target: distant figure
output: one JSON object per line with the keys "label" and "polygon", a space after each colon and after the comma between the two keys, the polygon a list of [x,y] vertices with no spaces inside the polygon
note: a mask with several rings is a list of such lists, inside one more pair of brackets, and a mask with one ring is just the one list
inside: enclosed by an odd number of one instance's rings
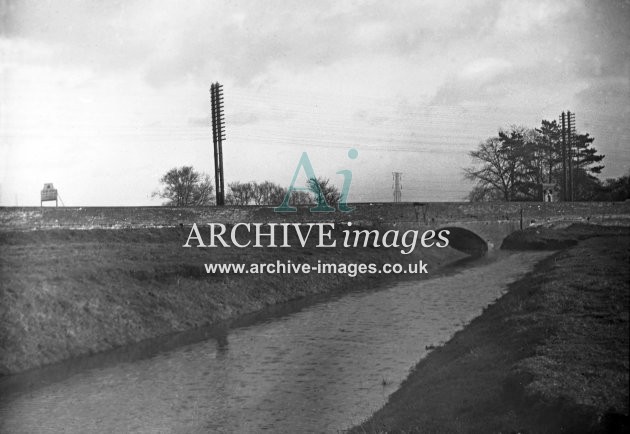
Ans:
{"label": "distant figure", "polygon": [[545,202],[552,202],[553,198],[552,191],[551,189],[547,190],[546,189]]}

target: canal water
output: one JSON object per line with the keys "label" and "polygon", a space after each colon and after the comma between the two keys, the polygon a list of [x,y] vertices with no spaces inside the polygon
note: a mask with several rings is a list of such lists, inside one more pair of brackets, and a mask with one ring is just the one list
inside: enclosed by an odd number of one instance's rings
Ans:
{"label": "canal water", "polygon": [[310,303],[284,306],[285,311],[275,312],[252,319],[248,323],[206,331],[202,338],[190,337],[179,335],[174,338],[181,345],[140,345],[4,379],[0,383],[0,431],[14,433],[59,432],[165,432],[337,432],[359,423],[384,404],[389,394],[396,390],[414,365],[434,346],[446,341],[507,289],[507,285],[532,269],[534,264],[549,253],[534,252],[500,253],[493,257],[472,261],[426,280],[394,283],[367,291],[359,291]]}

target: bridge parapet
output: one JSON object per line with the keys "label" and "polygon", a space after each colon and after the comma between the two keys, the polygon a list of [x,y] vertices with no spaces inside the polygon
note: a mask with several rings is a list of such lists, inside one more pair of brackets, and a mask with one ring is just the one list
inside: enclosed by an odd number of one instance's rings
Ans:
{"label": "bridge parapet", "polygon": [[428,227],[438,227],[469,222],[520,222],[522,217],[523,225],[569,221],[584,221],[607,224],[630,223],[630,202],[537,203],[533,202],[456,203],[429,202],[425,203],[365,203],[353,204],[355,211],[348,213],[311,213],[307,207],[300,207],[296,213],[278,214],[270,207],[240,206],[183,208],[173,207],[64,207],[57,208],[41,207],[0,207],[0,231],[21,230],[119,228],[167,227],[215,222],[227,223],[248,222],[282,222],[345,221],[362,222],[369,225],[424,225]]}

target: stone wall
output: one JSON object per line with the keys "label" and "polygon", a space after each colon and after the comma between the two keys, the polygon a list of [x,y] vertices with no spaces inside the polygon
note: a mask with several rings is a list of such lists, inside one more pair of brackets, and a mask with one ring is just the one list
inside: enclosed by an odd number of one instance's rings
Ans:
{"label": "stone wall", "polygon": [[367,224],[396,224],[433,227],[442,226],[448,223],[486,221],[520,221],[522,217],[525,226],[535,223],[562,221],[584,221],[607,224],[630,221],[630,202],[543,203],[539,202],[459,203],[445,203],[369,203],[353,204],[356,208],[352,213],[310,213],[308,207],[300,207],[296,213],[276,214],[271,207],[240,206],[187,208],[163,207],[0,207],[0,230],[40,230],[60,228],[72,229],[169,227],[182,225],[187,226],[193,223],[204,224],[212,222],[232,223],[243,222],[263,222],[350,221]]}

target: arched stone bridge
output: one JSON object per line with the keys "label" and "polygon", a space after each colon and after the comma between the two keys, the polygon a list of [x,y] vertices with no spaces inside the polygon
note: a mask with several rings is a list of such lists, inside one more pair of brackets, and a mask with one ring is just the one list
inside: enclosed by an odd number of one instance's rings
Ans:
{"label": "arched stone bridge", "polygon": [[420,202],[410,203],[363,203],[351,204],[356,209],[349,213],[311,213],[307,207],[300,207],[296,213],[278,214],[270,207],[240,206],[187,208],[163,207],[0,207],[0,231],[41,230],[60,228],[75,229],[164,227],[214,222],[226,223],[249,222],[304,222],[327,221],[344,222],[351,221],[361,225],[421,229],[447,229],[452,233],[449,237],[451,245],[455,248],[472,253],[500,247],[503,239],[513,231],[533,225],[553,225],[585,222],[608,225],[630,225],[630,201],[622,202],[584,202],[562,203],[518,202],[473,203]]}
{"label": "arched stone bridge", "polygon": [[360,214],[368,214],[369,208],[373,216],[372,221],[379,221],[401,227],[439,230],[448,229],[450,233],[449,238],[451,247],[472,254],[477,254],[500,247],[504,239],[512,232],[532,226],[564,226],[577,222],[607,225],[630,225],[630,202],[596,202],[552,203],[528,202],[497,202],[493,203],[418,203],[392,204],[373,204],[366,208],[360,207]]}

